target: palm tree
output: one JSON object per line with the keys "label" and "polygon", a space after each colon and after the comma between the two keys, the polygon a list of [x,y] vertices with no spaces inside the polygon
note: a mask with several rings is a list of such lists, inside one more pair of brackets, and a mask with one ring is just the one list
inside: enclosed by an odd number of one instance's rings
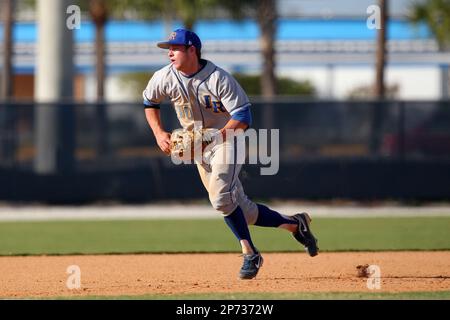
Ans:
{"label": "palm tree", "polygon": [[[193,29],[196,22],[211,10],[220,7],[226,6],[223,1],[213,0],[167,0],[163,1],[153,0],[116,0],[114,5],[118,10],[116,11],[126,11],[134,13],[138,17],[146,19],[162,19],[160,18],[171,20],[175,18],[180,19],[184,27],[191,30]],[[110,4],[108,0],[108,6]]]}
{"label": "palm tree", "polygon": [[210,9],[215,7],[219,5],[219,1],[209,0],[169,0],[164,2],[162,9],[165,15],[174,15],[179,18],[180,18],[185,28],[192,30],[196,22]]}
{"label": "palm tree", "polygon": [[108,154],[109,147],[108,140],[107,111],[104,102],[105,70],[105,26],[108,19],[108,11],[104,0],[89,0],[89,12],[95,27],[95,50],[96,62],[95,66],[96,82],[96,99],[97,103],[96,107],[97,137],[97,155],[99,156]]}
{"label": "palm tree", "polygon": [[[411,13],[410,20],[417,24],[422,22],[427,24],[431,32],[437,41],[440,51],[445,52],[450,51],[450,0],[429,0],[423,3],[414,3],[411,9]],[[448,98],[449,91],[450,75],[448,65],[442,67],[442,77],[443,81],[442,90],[444,98]]]}
{"label": "palm tree", "polygon": [[7,100],[11,98],[13,93],[12,62],[12,50],[13,42],[12,37],[13,15],[13,10],[14,4],[13,0],[3,0],[1,10],[3,14],[4,36],[3,35],[4,42],[3,46],[4,50],[3,59],[3,69],[1,83],[1,91],[0,95],[1,99]]}
{"label": "palm tree", "polygon": [[12,0],[2,0],[1,10],[3,14],[4,35],[3,52],[3,66],[2,75],[0,81],[1,85],[0,92],[0,99],[6,102],[0,112],[2,115],[0,120],[3,131],[4,138],[0,147],[0,158],[4,164],[9,165],[14,164],[15,144],[16,135],[14,134],[15,126],[15,110],[12,105],[8,105],[8,101],[13,97],[13,79],[12,52],[13,42],[12,35],[14,4]]}
{"label": "palm tree", "polygon": [[[374,93],[377,100],[381,100],[385,99],[385,76],[386,54],[386,39],[387,31],[388,9],[388,0],[379,0],[380,16],[380,28],[377,34],[376,72]],[[385,105],[376,101],[373,105],[372,129],[371,127],[372,132],[369,146],[371,153],[375,155],[378,153],[381,142],[381,131]]]}
{"label": "palm tree", "polygon": [[410,18],[412,22],[417,23],[423,22],[427,24],[438,43],[440,50],[445,51],[450,51],[450,33],[448,32],[450,29],[450,0],[428,0],[422,3],[415,2],[412,7]]}
{"label": "palm tree", "polygon": [[87,8],[90,14],[92,20],[95,26],[95,42],[96,62],[95,66],[96,74],[96,99],[97,103],[96,110],[97,132],[97,155],[107,155],[109,150],[108,140],[107,142],[108,132],[107,111],[104,103],[105,95],[105,59],[106,50],[105,39],[105,27],[111,15],[122,14],[126,10],[130,8],[139,8],[143,10],[147,16],[154,16],[161,3],[160,1],[140,0],[83,0],[79,2],[82,8]]}
{"label": "palm tree", "polygon": [[105,53],[105,36],[104,32],[106,23],[108,19],[108,12],[105,0],[89,0],[89,12],[95,26],[95,36],[96,66],[97,92],[97,102],[103,102],[104,98],[105,65],[104,59]]}
{"label": "palm tree", "polygon": [[197,21],[207,13],[216,9],[222,9],[229,13],[233,19],[241,19],[245,16],[251,15],[255,17],[258,23],[261,33],[260,41],[263,64],[263,68],[262,72],[265,76],[261,78],[262,95],[268,99],[276,95],[275,66],[275,52],[274,45],[276,30],[276,21],[278,17],[276,4],[276,0],[229,0],[225,1],[217,0],[167,0],[163,1],[129,0],[118,0],[112,1],[108,0],[108,7],[112,2],[117,7],[118,11],[133,10],[136,14],[142,18],[155,18],[158,14],[164,17],[174,18],[175,17],[179,18],[187,29],[193,29]]}
{"label": "palm tree", "polygon": [[220,6],[227,10],[233,18],[240,19],[244,16],[254,16],[257,22],[260,30],[260,42],[262,61],[262,74],[265,75],[261,77],[261,90],[262,96],[270,100],[277,94],[275,71],[276,67],[275,53],[275,37],[276,35],[278,14],[277,9],[276,0],[227,0],[229,1],[220,2]]}
{"label": "palm tree", "polygon": [[155,16],[155,11],[160,5],[160,1],[138,0],[89,0],[89,11],[92,19],[95,25],[96,33],[95,31],[96,70],[97,94],[96,119],[98,123],[97,130],[97,155],[107,155],[109,150],[108,138],[108,125],[106,107],[104,104],[105,67],[105,28],[106,24],[109,19],[111,14],[122,14],[127,8],[134,7],[140,7],[148,18],[150,16]]}
{"label": "palm tree", "polygon": [[257,13],[257,19],[261,32],[260,40],[261,46],[261,51],[263,59],[263,67],[261,81],[262,95],[267,98],[272,98],[277,94],[275,71],[276,66],[275,63],[275,50],[274,45],[275,41],[276,29],[277,12],[275,0],[262,0],[258,2]]}
{"label": "palm tree", "polygon": [[[274,45],[276,32],[276,22],[278,17],[276,0],[229,0],[225,1],[209,0],[198,0],[194,1],[194,5],[191,5],[192,1],[184,0],[172,0],[176,3],[175,9],[177,14],[183,21],[184,25],[188,28],[192,28],[196,20],[209,9],[215,9],[220,8],[224,9],[235,19],[240,19],[247,14],[255,16],[257,22],[260,30],[260,43],[262,59],[262,74],[260,83],[262,96],[269,101],[273,99],[277,93],[275,71],[276,67],[275,58],[275,49]],[[266,105],[263,122],[268,127],[272,127],[273,113],[273,107],[270,103]],[[204,8],[201,10],[196,10],[200,8]],[[194,21],[193,17],[197,18]]]}
{"label": "palm tree", "polygon": [[261,31],[260,40],[263,65],[261,80],[261,89],[263,97],[268,100],[263,115],[263,125],[268,128],[273,128],[274,110],[274,106],[271,101],[277,93],[275,70],[276,67],[275,62],[275,47],[274,47],[276,31],[276,21],[278,17],[275,0],[262,0],[258,2],[257,9],[257,20]]}
{"label": "palm tree", "polygon": [[[172,0],[176,4],[175,8],[177,14],[183,21],[184,25],[188,28],[192,28],[196,20],[209,9],[221,8],[226,10],[234,19],[241,19],[247,12],[255,17],[261,31],[260,41],[262,60],[262,73],[260,86],[263,97],[270,101],[274,98],[277,93],[275,71],[276,67],[275,58],[275,47],[274,47],[276,32],[276,22],[278,17],[276,0],[230,0],[226,1],[204,0],[197,0],[193,1],[183,0]],[[267,127],[272,127],[271,123],[273,118],[273,106],[270,104],[266,106],[264,121]]]}
{"label": "palm tree", "polygon": [[260,78],[261,93],[266,102],[264,110],[262,122],[264,127],[269,128],[273,128],[274,110],[274,105],[271,103],[277,92],[275,70],[276,69],[275,50],[275,40],[278,15],[276,3],[276,0],[246,0],[242,1],[236,0],[234,6],[237,7],[233,10],[239,11],[242,8],[249,9],[251,13],[255,16],[260,30],[260,43],[262,63],[262,74]]}
{"label": "palm tree", "polygon": [[388,0],[379,0],[380,14],[380,28],[377,34],[377,43],[376,66],[375,96],[379,99],[385,99],[385,85],[384,80],[386,60],[386,40],[387,30],[388,8]]}

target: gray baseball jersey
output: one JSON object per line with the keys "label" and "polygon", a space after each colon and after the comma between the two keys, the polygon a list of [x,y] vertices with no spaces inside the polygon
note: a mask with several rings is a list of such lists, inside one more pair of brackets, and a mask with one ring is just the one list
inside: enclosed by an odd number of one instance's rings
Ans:
{"label": "gray baseball jersey", "polygon": [[[199,127],[222,129],[234,114],[250,106],[249,100],[244,91],[234,78],[225,71],[209,61],[204,60],[206,63],[200,71],[193,75],[188,77],[176,70],[171,64],[161,69],[154,74],[143,93],[144,103],[147,107],[157,107],[166,98],[171,99],[181,126],[188,130]],[[233,143],[227,141],[217,145],[212,149],[209,163],[196,163],[202,181],[208,192],[211,204],[215,209],[225,215],[231,214],[239,205],[243,211],[248,224],[254,224],[258,214],[258,207],[245,194],[238,177],[242,166],[236,163],[224,163],[225,155],[235,152]]]}
{"label": "gray baseball jersey", "polygon": [[144,103],[149,106],[158,106],[165,98],[169,98],[172,102],[179,120],[182,127],[189,130],[193,129],[198,124],[204,128],[213,128],[220,129],[224,127],[234,113],[238,112],[244,108],[250,106],[249,100],[245,92],[233,77],[228,73],[211,62],[204,60],[206,63],[200,71],[193,75],[188,77],[184,75],[173,67],[171,64],[161,69],[154,74],[143,93]]}

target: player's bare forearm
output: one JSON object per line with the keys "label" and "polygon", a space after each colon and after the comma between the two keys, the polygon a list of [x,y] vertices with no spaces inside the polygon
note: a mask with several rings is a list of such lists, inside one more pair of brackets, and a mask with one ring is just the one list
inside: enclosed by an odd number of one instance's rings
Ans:
{"label": "player's bare forearm", "polygon": [[156,136],[164,131],[161,120],[160,115],[160,111],[159,109],[151,108],[147,108],[146,110],[145,108],[145,113],[147,121],[155,136]]}
{"label": "player's bare forearm", "polygon": [[169,154],[170,152],[170,134],[164,130],[162,124],[160,116],[160,110],[152,108],[145,109],[145,113],[147,121],[153,132],[157,141],[157,143],[160,148],[164,153]]}
{"label": "player's bare forearm", "polygon": [[226,138],[226,133],[228,130],[232,130],[233,132],[237,130],[243,130],[245,131],[249,126],[248,124],[234,119],[230,119],[227,123],[220,131],[224,139]]}

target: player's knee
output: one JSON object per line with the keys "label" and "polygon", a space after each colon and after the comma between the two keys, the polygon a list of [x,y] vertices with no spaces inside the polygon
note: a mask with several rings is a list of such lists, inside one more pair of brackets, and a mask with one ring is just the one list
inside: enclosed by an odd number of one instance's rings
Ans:
{"label": "player's knee", "polygon": [[234,198],[233,197],[231,192],[225,192],[227,193],[211,194],[210,194],[209,198],[213,208],[219,212],[224,215],[228,215],[232,213],[234,211],[238,205]]}

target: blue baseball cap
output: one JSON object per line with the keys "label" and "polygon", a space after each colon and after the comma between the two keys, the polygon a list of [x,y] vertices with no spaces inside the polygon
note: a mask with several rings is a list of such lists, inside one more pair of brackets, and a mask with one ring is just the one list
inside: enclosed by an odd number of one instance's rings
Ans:
{"label": "blue baseball cap", "polygon": [[197,35],[197,34],[189,30],[185,29],[177,29],[170,34],[168,41],[161,42],[157,43],[158,48],[168,49],[170,45],[184,45],[189,46],[191,45],[199,49],[201,49],[202,45],[200,39]]}

